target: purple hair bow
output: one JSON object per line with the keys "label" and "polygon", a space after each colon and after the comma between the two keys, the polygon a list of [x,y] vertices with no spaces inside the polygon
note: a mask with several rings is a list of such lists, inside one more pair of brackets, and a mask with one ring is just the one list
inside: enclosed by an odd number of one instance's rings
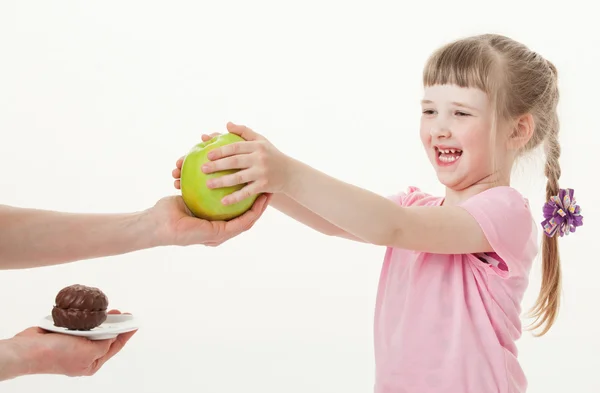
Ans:
{"label": "purple hair bow", "polygon": [[549,201],[544,204],[543,211],[545,220],[541,224],[547,237],[552,237],[558,233],[561,237],[567,235],[571,232],[576,232],[576,227],[583,226],[583,218],[580,206],[576,204],[573,189],[560,189],[558,196],[552,196]]}

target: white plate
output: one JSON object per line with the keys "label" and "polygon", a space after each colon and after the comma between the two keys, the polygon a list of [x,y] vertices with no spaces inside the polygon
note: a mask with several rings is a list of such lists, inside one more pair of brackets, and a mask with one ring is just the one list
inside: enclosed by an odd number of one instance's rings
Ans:
{"label": "white plate", "polygon": [[70,335],[85,337],[91,340],[103,340],[113,338],[122,333],[130,332],[139,328],[138,320],[134,316],[127,314],[108,314],[105,322],[99,326],[89,331],[83,331],[69,330],[65,328],[55,326],[51,315],[47,316],[40,321],[39,327],[48,331]]}

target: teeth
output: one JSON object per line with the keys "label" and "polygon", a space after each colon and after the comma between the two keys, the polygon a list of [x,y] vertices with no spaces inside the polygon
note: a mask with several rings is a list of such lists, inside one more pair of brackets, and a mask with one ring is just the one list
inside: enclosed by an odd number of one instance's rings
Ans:
{"label": "teeth", "polygon": [[459,158],[456,156],[440,156],[439,159],[440,161],[445,162],[453,162],[457,160]]}
{"label": "teeth", "polygon": [[459,153],[463,151],[459,149],[438,149],[441,153],[445,154],[449,154],[451,153],[453,154],[459,152]]}

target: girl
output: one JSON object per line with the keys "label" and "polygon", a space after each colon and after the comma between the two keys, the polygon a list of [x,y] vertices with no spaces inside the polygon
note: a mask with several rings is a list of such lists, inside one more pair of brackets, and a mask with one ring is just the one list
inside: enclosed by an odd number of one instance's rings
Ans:
{"label": "girl", "polygon": [[[503,36],[482,35],[456,41],[437,50],[428,60],[423,73],[424,90],[420,136],[426,152],[446,192],[443,197],[430,195],[414,187],[388,199],[333,178],[278,151],[267,139],[248,128],[228,123],[228,131],[241,136],[247,141],[224,146],[209,153],[210,162],[202,168],[205,173],[239,168],[236,173],[209,180],[208,186],[214,188],[246,183],[244,188],[224,198],[223,204],[234,203],[256,193],[273,193],[272,205],[291,217],[323,233],[387,247],[376,301],[375,330],[376,392],[478,392],[525,392],[527,383],[517,359],[516,340],[521,336],[520,303],[528,284],[528,275],[538,250],[536,245],[537,229],[527,200],[510,186],[511,169],[516,158],[544,143],[547,157],[545,168],[548,202],[544,208],[543,283],[533,314],[536,327],[545,335],[557,317],[560,289],[560,263],[556,236],[572,231],[583,222],[571,190],[559,190],[558,181],[560,177],[557,109],[558,95],[556,69],[552,64],[523,45]],[[178,180],[182,162],[180,158],[173,175]]]}

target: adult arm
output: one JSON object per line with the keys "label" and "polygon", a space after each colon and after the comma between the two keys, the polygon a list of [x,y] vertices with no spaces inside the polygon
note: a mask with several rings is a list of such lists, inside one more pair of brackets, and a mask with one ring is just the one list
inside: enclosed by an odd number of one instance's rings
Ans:
{"label": "adult arm", "polygon": [[0,269],[15,269],[47,266],[94,258],[123,254],[135,251],[159,246],[176,245],[182,246],[195,245],[217,246],[251,228],[264,212],[268,205],[271,195],[266,194],[258,198],[250,210],[241,216],[229,221],[207,221],[193,217],[180,196],[163,197],[153,208],[134,213],[118,214],[82,214],[23,208],[0,205]]}
{"label": "adult arm", "polygon": [[0,269],[30,268],[127,253],[133,251],[152,247],[157,244],[157,239],[148,220],[143,213],[119,214],[81,214],[15,207],[0,205]]}

